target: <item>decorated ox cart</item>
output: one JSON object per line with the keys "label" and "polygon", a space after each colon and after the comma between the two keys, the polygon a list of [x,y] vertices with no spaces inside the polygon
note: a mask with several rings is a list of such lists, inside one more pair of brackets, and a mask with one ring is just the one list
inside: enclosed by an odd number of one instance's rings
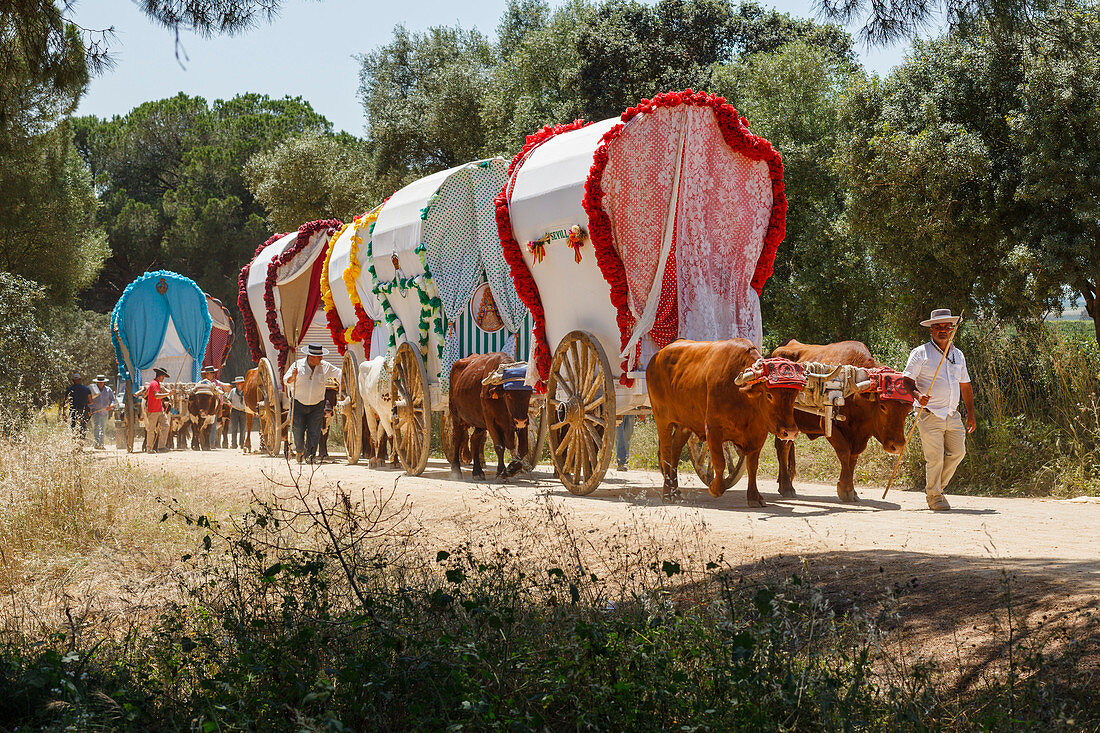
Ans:
{"label": "decorated ox cart", "polygon": [[[746,122],[724,99],[690,91],[660,95],[626,111],[621,117],[588,124],[582,121],[546,128],[531,137],[510,165],[508,181],[495,202],[502,247],[518,292],[534,319],[534,352],[527,380],[545,392],[550,451],[558,476],[573,494],[590,494],[602,480],[612,455],[616,417],[648,411],[645,368],[654,353],[679,337],[703,341],[744,337],[761,346],[760,292],[770,274],[777,247],[784,237],[786,208],[781,157],[767,141],[750,133]],[[712,477],[707,450],[696,440],[691,451],[696,470],[707,484]],[[731,461],[732,445],[725,446],[731,473],[723,481],[730,486],[742,475],[744,461]]]}
{"label": "decorated ox cart", "polygon": [[285,371],[307,343],[317,343],[328,349],[325,359],[339,367],[340,356],[326,323],[321,294],[321,277],[331,237],[342,224],[339,220],[321,220],[302,225],[297,232],[274,235],[258,248],[252,261],[240,270],[238,300],[251,357],[257,364],[258,392],[255,410],[258,416],[262,448],[271,455],[278,455],[289,419],[290,400],[285,398],[283,380]]}
{"label": "decorated ox cart", "polygon": [[110,322],[111,338],[115,351],[122,388],[120,398],[122,405],[120,427],[124,432],[127,451],[132,451],[141,415],[141,406],[133,393],[152,378],[154,367],[164,368],[169,374],[169,383],[175,385],[192,384],[199,381],[201,368],[211,339],[212,321],[208,297],[190,278],[168,271],[147,272],[128,285],[112,311]]}
{"label": "decorated ox cart", "polygon": [[219,379],[230,354],[234,333],[234,323],[228,308],[218,299],[206,294],[207,306],[212,325],[203,360],[202,367],[214,367],[216,375]]}
{"label": "decorated ox cart", "polygon": [[[531,316],[516,292],[501,251],[492,202],[507,178],[507,161],[499,157],[458,166],[415,181],[390,197],[367,229],[365,250],[357,254],[362,272],[357,282],[360,290],[371,287],[381,307],[391,356],[390,380],[397,454],[406,471],[417,476],[424,470],[429,455],[432,411],[443,411],[444,450],[451,453],[447,408],[448,382],[453,363],[465,356],[503,351],[521,361],[530,353]],[[527,465],[532,465],[541,448],[541,409],[531,423]]]}
{"label": "decorated ox cart", "polygon": [[364,240],[379,214],[379,206],[344,225],[333,234],[322,272],[320,283],[323,305],[332,340],[343,358],[337,403],[339,412],[343,420],[345,445],[349,464],[357,464],[363,448],[364,396],[359,387],[359,368],[364,362],[386,354],[389,341],[389,328],[384,319],[384,313],[368,271],[363,268],[361,260],[365,253]]}

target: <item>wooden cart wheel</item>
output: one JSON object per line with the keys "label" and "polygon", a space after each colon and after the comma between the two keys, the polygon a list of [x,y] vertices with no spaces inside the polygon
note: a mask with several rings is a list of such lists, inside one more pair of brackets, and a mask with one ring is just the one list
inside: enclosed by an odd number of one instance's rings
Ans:
{"label": "wooden cart wheel", "polygon": [[348,349],[344,354],[338,399],[343,417],[343,431],[348,463],[352,465],[358,463],[362,450],[363,405],[358,386],[358,361],[352,350]]}
{"label": "wooden cart wheel", "polygon": [[125,437],[127,452],[133,452],[133,448],[136,434],[136,408],[135,399],[133,393],[134,389],[133,384],[131,379],[127,379],[125,384],[124,407],[124,415]]}
{"label": "wooden cart wheel", "polygon": [[546,445],[548,431],[545,408],[545,398],[538,394],[533,394],[531,400],[529,411],[528,430],[528,453],[523,458],[525,464],[528,469],[533,469],[541,458]]}
{"label": "wooden cart wheel", "polygon": [[[697,475],[704,484],[709,487],[713,479],[714,474],[709,449],[706,444],[693,434],[688,440],[687,445],[691,460]],[[723,487],[727,490],[733,487],[746,473],[745,457],[735,450],[731,443],[727,442],[722,445],[726,463],[726,472],[723,479]]]}
{"label": "wooden cart wheel", "polygon": [[424,362],[419,351],[408,342],[403,342],[396,351],[391,379],[391,393],[394,415],[393,423],[397,453],[401,464],[409,475],[419,476],[426,467],[430,448],[431,414],[431,399]]}
{"label": "wooden cart wheel", "polygon": [[572,494],[587,495],[596,489],[606,472],[613,451],[616,397],[610,367],[603,349],[593,336],[584,331],[572,331],[560,342],[554,356],[547,385],[545,412],[552,458],[558,477]]}
{"label": "wooden cart wheel", "polygon": [[281,404],[279,388],[276,386],[274,370],[269,360],[264,356],[258,364],[259,387],[258,424],[261,441],[261,449],[270,456],[278,456],[282,448],[281,431]]}

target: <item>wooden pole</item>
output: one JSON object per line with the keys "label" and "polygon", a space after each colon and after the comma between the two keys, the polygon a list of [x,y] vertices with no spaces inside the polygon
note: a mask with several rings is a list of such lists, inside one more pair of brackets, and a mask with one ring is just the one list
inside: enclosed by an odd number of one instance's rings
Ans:
{"label": "wooden pole", "polygon": [[[902,450],[899,454],[887,486],[882,497],[884,500],[890,489],[911,438],[917,427],[917,423],[921,415],[926,408],[923,404],[918,411],[915,420],[906,437]],[[961,323],[962,319],[963,313],[960,314],[946,346],[941,354],[941,358],[928,389],[929,395],[935,383],[947,354],[951,350],[954,338]]]}

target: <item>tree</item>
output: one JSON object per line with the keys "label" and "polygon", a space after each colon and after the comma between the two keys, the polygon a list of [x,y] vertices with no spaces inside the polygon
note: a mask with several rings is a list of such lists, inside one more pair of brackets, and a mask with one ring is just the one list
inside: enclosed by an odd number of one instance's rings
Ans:
{"label": "tree", "polygon": [[[900,327],[907,327],[934,302],[1020,320],[1034,320],[1059,307],[1066,287],[1072,287],[1094,304],[1100,256],[1097,240],[1095,192],[1100,181],[1093,141],[1100,130],[1095,9],[1089,18],[1062,8],[1041,21],[1040,28],[1051,33],[1006,35],[991,27],[981,33],[949,34],[933,42],[916,44],[912,58],[883,83],[868,82],[850,98],[849,112],[852,132],[844,157],[850,192],[849,222],[855,232],[868,238],[895,285]],[[1067,45],[1065,34],[1075,23],[1079,31]]]}
{"label": "tree", "polygon": [[247,94],[208,105],[204,99],[183,95],[143,104],[124,116],[105,121],[92,117],[75,120],[77,146],[95,178],[103,206],[100,218],[106,228],[112,252],[101,277],[84,297],[84,304],[98,311],[111,308],[127,284],[146,270],[162,268],[175,270],[194,278],[206,291],[225,302],[235,302],[236,282],[226,277],[251,257],[257,244],[271,235],[262,210],[245,183],[243,171],[249,159],[293,135],[331,132],[331,124],[299,98],[271,99],[263,95]]}
{"label": "tree", "polygon": [[1100,8],[1090,3],[1056,14],[1051,20],[1060,32],[1033,36],[1023,43],[1024,77],[1019,87],[1020,104],[1009,119],[1010,136],[1020,155],[1020,184],[1015,197],[1028,206],[1019,230],[1027,248],[1014,252],[1032,272],[1039,290],[1051,292],[1064,285],[1081,296],[1093,321],[1096,338],[1100,344],[1100,200],[1100,60]]}
{"label": "tree", "polygon": [[457,165],[479,157],[485,143],[485,130],[481,124],[480,101],[494,60],[492,44],[480,33],[459,28],[434,27],[423,33],[411,33],[399,24],[391,42],[371,53],[357,56],[361,63],[359,93],[366,117],[369,139],[375,151],[378,171],[382,175],[425,174]]}
{"label": "tree", "polygon": [[777,254],[774,272],[762,296],[762,310],[771,341],[797,336],[800,340],[820,343],[851,338],[868,339],[881,308],[881,289],[876,283],[870,255],[864,242],[844,225],[845,187],[835,161],[844,135],[842,116],[847,87],[862,80],[863,74],[853,72],[848,62],[827,49],[796,40],[772,53],[758,52],[740,62],[715,69],[714,91],[725,95],[750,122],[751,130],[769,140],[783,156],[785,189],[788,201],[787,235]]}
{"label": "tree", "polygon": [[[28,405],[43,405],[51,391],[60,383],[63,361],[62,354],[53,344],[41,322],[41,309],[46,297],[45,289],[34,282],[10,273],[0,272],[0,341],[4,346],[0,351],[0,391],[5,397],[0,406],[0,414],[24,411]],[[0,423],[0,430],[9,426],[4,421]]]}
{"label": "tree", "polygon": [[319,219],[336,218],[346,221],[380,203],[386,194],[376,185],[372,159],[364,143],[345,133],[333,137],[312,133],[285,140],[269,151],[252,156],[244,172],[249,188],[268,213],[268,221],[275,231],[292,231],[305,222]]}

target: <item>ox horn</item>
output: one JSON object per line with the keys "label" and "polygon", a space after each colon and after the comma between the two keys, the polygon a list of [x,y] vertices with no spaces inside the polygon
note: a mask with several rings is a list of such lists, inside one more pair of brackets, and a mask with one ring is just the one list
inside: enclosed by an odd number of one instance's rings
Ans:
{"label": "ox horn", "polygon": [[737,376],[734,381],[736,385],[740,386],[751,380],[757,379],[763,372],[763,359],[755,361],[754,365]]}
{"label": "ox horn", "polygon": [[865,392],[873,390],[874,384],[870,379],[866,381],[861,381],[856,384],[856,392]]}

